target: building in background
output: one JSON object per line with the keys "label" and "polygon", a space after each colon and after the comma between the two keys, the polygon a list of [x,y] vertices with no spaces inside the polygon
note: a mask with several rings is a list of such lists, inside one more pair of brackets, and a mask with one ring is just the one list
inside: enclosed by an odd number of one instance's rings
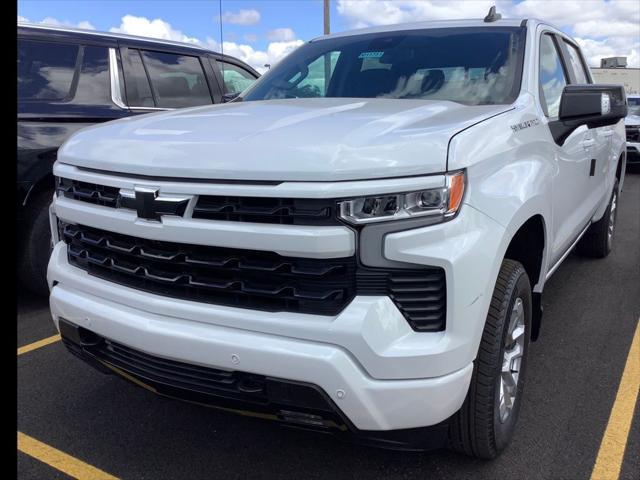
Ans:
{"label": "building in background", "polygon": [[592,75],[595,83],[612,84],[623,84],[627,95],[640,95],[640,68],[627,68],[627,61],[626,57],[610,57],[601,59],[601,63],[600,68],[591,68]]}

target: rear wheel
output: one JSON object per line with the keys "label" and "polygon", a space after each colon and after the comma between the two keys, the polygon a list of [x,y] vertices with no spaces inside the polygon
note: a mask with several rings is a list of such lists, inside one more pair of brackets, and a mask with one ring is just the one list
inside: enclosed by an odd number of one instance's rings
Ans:
{"label": "rear wheel", "polygon": [[29,212],[25,218],[25,232],[21,249],[22,258],[18,265],[18,276],[23,286],[34,293],[43,296],[48,294],[48,288],[46,280],[46,272],[49,259],[52,249],[48,207],[52,200],[53,192],[47,191],[38,195],[33,201]]}
{"label": "rear wheel", "polygon": [[495,458],[508,444],[513,434],[519,413],[523,389],[527,355],[531,329],[532,299],[530,283],[524,267],[518,262],[505,259],[502,264],[494,290],[478,354],[475,362],[469,391],[462,407],[451,419],[449,430],[449,444],[452,449],[471,456],[486,459]]}
{"label": "rear wheel", "polygon": [[609,204],[603,216],[599,221],[592,224],[578,244],[577,247],[577,252],[581,255],[594,258],[604,258],[610,253],[614,236],[617,217],[618,205],[618,181],[616,181],[611,195]]}

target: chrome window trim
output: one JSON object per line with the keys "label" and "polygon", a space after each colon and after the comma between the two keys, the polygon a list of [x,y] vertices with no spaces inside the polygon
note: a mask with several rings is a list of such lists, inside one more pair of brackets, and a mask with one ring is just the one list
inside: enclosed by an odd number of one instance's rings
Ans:
{"label": "chrome window trim", "polygon": [[123,102],[117,59],[116,52],[115,48],[109,48],[109,68],[110,74],[111,96],[112,102],[119,107],[123,109],[128,109],[127,105]]}
{"label": "chrome window trim", "polygon": [[111,95],[111,99],[114,104],[123,109],[139,110],[146,111],[159,111],[174,110],[174,108],[150,107],[136,106],[132,107],[127,105],[122,98],[122,85],[120,84],[119,69],[117,60],[116,49],[110,46],[109,51],[109,67],[110,75]]}
{"label": "chrome window trim", "polygon": [[132,107],[127,107],[132,110],[153,111],[160,111],[175,110],[175,108],[171,107],[150,107],[134,106],[130,106]]}

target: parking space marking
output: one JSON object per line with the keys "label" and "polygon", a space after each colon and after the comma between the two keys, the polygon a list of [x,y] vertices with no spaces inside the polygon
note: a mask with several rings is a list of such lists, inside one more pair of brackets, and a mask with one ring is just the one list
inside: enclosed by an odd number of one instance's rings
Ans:
{"label": "parking space marking", "polygon": [[31,351],[59,341],[61,338],[59,334],[57,334],[52,336],[32,343],[24,346],[17,349],[17,356],[27,353]]}
{"label": "parking space marking", "polygon": [[619,477],[628,437],[640,386],[640,319],[639,321],[632,342],[614,403],[591,476],[591,480],[615,480]]}
{"label": "parking space marking", "polygon": [[117,480],[117,478],[105,472],[67,454],[18,431],[17,434],[18,450],[50,466],[59,471],[77,479],[96,480]]}

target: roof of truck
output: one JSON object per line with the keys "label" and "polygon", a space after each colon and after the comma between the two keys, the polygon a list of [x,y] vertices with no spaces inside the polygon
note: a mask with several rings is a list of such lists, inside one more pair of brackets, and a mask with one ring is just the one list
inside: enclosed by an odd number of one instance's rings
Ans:
{"label": "roof of truck", "polygon": [[542,23],[558,29],[549,23],[534,19],[518,18],[506,18],[488,22],[481,19],[441,20],[404,23],[370,27],[351,30],[318,37],[311,41],[329,38],[334,38],[373,33],[381,33],[399,31],[445,28],[484,27],[517,27],[526,25],[530,27]]}

